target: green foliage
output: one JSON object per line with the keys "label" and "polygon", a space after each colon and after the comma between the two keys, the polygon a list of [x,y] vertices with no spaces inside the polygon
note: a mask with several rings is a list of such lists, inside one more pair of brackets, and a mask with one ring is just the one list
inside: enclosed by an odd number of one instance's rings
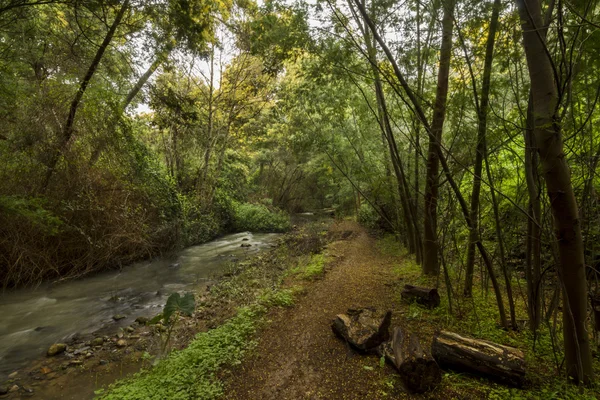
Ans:
{"label": "green foliage", "polygon": [[316,254],[312,255],[309,263],[305,266],[303,271],[301,275],[303,279],[312,280],[316,279],[322,276],[324,272],[324,270],[326,259],[325,255],[321,253],[322,254]]}
{"label": "green foliage", "polygon": [[271,307],[271,306],[282,307],[290,307],[294,305],[294,297],[295,289],[286,289],[274,290],[270,289],[264,291],[258,298],[260,304]]}
{"label": "green foliage", "polygon": [[256,305],[241,308],[237,315],[224,324],[207,332],[199,333],[186,349],[179,351],[174,351],[150,370],[146,370],[137,374],[132,378],[118,382],[110,387],[107,393],[99,393],[98,399],[107,400],[135,400],[170,399],[179,400],[188,399],[209,400],[219,398],[223,393],[223,388],[221,383],[215,375],[220,368],[237,364],[248,350],[255,346],[255,342],[249,340],[251,336],[256,330],[261,317],[266,310],[263,306]]}
{"label": "green foliage", "polygon": [[40,198],[25,198],[14,196],[0,196],[0,214],[17,219],[21,219],[20,223],[27,223],[32,225],[47,235],[56,235],[64,225],[63,221],[51,211],[47,210],[44,206],[46,201]]}
{"label": "green foliage", "polygon": [[234,212],[233,225],[235,230],[240,231],[269,232],[284,232],[290,229],[290,220],[288,215],[281,211],[277,210],[272,211],[264,205],[260,204],[242,203],[236,203],[234,206]]}
{"label": "green foliage", "polygon": [[379,214],[375,211],[371,205],[363,203],[358,211],[358,222],[365,227],[373,229],[378,227],[380,218]]}
{"label": "green foliage", "polygon": [[169,324],[171,316],[175,314],[181,314],[191,316],[195,309],[195,301],[193,293],[186,293],[183,297],[178,293],[172,293],[168,298],[163,310],[163,319],[165,324]]}

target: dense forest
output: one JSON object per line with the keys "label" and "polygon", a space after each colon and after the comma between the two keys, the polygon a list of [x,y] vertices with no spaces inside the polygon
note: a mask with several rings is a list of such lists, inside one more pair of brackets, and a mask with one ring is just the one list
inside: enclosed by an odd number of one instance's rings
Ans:
{"label": "dense forest", "polygon": [[600,320],[598,282],[600,223],[599,187],[600,137],[596,124],[600,124],[600,3],[592,1],[370,0],[266,1],[238,0],[0,0],[0,281],[4,290],[81,277],[208,241],[227,232],[284,232],[291,228],[290,215],[333,208],[338,219],[355,217],[365,228],[394,234],[425,277],[433,277],[450,302],[489,297],[496,305],[489,309],[501,330],[525,330],[534,337],[551,339],[558,373],[576,384],[593,384]]}

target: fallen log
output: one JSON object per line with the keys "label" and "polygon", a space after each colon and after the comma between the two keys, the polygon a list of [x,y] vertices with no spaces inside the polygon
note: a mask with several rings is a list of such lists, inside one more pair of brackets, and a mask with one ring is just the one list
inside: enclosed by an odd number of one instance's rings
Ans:
{"label": "fallen log", "polygon": [[392,346],[396,367],[405,386],[409,391],[416,393],[422,393],[434,389],[441,381],[442,376],[441,371],[438,365],[428,352],[423,349],[417,336],[397,326],[393,331]]}
{"label": "fallen log", "polygon": [[406,284],[401,294],[402,298],[411,302],[415,301],[420,304],[429,308],[437,308],[440,304],[440,297],[436,288],[429,288],[419,287],[407,284]]}
{"label": "fallen log", "polygon": [[338,314],[332,323],[332,329],[335,334],[348,342],[354,348],[361,351],[367,351],[375,348],[385,341],[389,339],[389,328],[391,321],[391,310],[383,314],[371,308],[357,309],[349,309],[346,314]]}
{"label": "fallen log", "polygon": [[483,340],[464,337],[448,331],[442,331],[435,334],[432,346],[432,355],[440,366],[485,377],[507,384],[519,387],[523,386],[525,379],[525,362],[523,352],[518,349]]}

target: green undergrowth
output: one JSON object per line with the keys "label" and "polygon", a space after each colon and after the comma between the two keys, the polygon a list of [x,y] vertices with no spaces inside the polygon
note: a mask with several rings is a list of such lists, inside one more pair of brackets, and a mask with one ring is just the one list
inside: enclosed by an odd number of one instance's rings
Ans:
{"label": "green undergrowth", "polygon": [[327,255],[323,253],[318,253],[316,254],[306,255],[300,258],[297,265],[289,271],[289,274],[294,276],[303,280],[316,280],[323,276],[325,272],[325,267],[328,260]]}
{"label": "green undergrowth", "polygon": [[289,215],[282,211],[274,208],[270,209],[265,204],[239,203],[233,203],[233,223],[235,230],[240,231],[267,232],[285,232],[289,230],[291,226]]}
{"label": "green undergrowth", "polygon": [[107,393],[98,392],[98,399],[109,400],[184,399],[215,399],[222,395],[223,391],[222,383],[216,378],[215,374],[222,366],[238,364],[245,353],[257,344],[250,339],[257,328],[266,310],[265,306],[258,304],[254,306],[243,307],[239,310],[237,315],[224,324],[210,331],[197,334],[195,338],[188,347],[180,351],[174,351],[150,370],[141,371],[133,377],[119,382],[112,386]]}
{"label": "green undergrowth", "polygon": [[232,263],[225,272],[225,277],[213,286],[197,305],[196,313],[219,310],[226,315],[228,308],[234,310],[232,316],[211,330],[197,334],[188,346],[182,350],[174,351],[148,370],[143,370],[131,377],[113,384],[106,390],[101,390],[96,393],[99,400],[193,399],[206,400],[219,399],[223,394],[223,384],[217,376],[222,369],[240,364],[245,355],[257,345],[253,335],[265,321],[265,315],[272,307],[290,307],[294,305],[295,298],[305,290],[300,284],[284,288],[284,277],[289,275],[290,270],[297,267],[304,254],[310,254],[310,262],[302,268],[313,268],[317,265],[323,267],[324,257],[314,253],[321,251],[324,242],[314,238],[320,231],[309,227],[299,232],[287,234],[279,247],[240,263]]}
{"label": "green undergrowth", "polygon": [[[443,393],[460,393],[459,397],[449,396],[449,398],[526,399],[595,399],[600,397],[598,389],[584,389],[567,383],[563,372],[557,372],[557,367],[563,362],[562,345],[562,331],[559,320],[557,327],[552,335],[549,325],[543,325],[536,334],[535,340],[531,331],[527,329],[519,331],[502,329],[495,295],[493,289],[482,287],[481,280],[476,280],[471,299],[459,295],[461,277],[450,274],[452,300],[450,305],[449,297],[442,270],[439,280],[423,276],[421,268],[391,234],[378,239],[377,247],[383,255],[399,259],[393,270],[398,278],[397,293],[399,304],[403,305],[402,317],[415,333],[419,335],[423,344],[430,343],[435,332],[439,330],[448,330],[467,336],[490,341],[518,348],[524,352],[527,368],[527,386],[523,389],[512,388],[466,374],[444,371],[441,389]],[[440,306],[431,310],[416,304],[407,304],[400,299],[400,293],[405,283],[418,286],[437,287],[441,298]],[[515,305],[517,321],[527,319],[526,310],[523,298],[515,285]],[[508,319],[510,316],[505,292],[502,292]],[[600,371],[600,363],[595,359],[596,372]],[[453,272],[457,268],[449,268]]]}

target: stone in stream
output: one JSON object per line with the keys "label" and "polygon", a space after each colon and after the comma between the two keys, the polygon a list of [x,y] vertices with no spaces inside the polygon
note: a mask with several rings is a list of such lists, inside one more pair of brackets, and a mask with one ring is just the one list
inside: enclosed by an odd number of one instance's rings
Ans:
{"label": "stone in stream", "polygon": [[372,308],[365,308],[361,309],[349,309],[346,314],[338,314],[332,323],[332,329],[335,334],[343,339],[356,349],[362,351],[367,351],[375,348],[390,338],[389,330],[391,319],[391,311],[382,313]]}
{"label": "stone in stream", "polygon": [[125,319],[126,317],[126,316],[121,314],[117,314],[117,315],[112,316],[113,320],[118,321],[122,319]]}
{"label": "stone in stream", "polygon": [[130,326],[129,325],[126,329],[127,332],[130,333],[134,332],[134,328]]}
{"label": "stone in stream", "polygon": [[15,371],[13,372],[9,375],[8,376],[9,379],[13,379],[17,377],[18,373],[18,371]]}
{"label": "stone in stream", "polygon": [[242,243],[240,247],[244,248],[248,248],[252,246],[251,244],[247,243]]}
{"label": "stone in stream", "polygon": [[13,385],[9,390],[10,393],[17,392],[19,390],[19,386],[17,385]]}
{"label": "stone in stream", "polygon": [[94,338],[91,342],[91,346],[98,347],[98,346],[102,346],[104,343],[104,339],[101,337],[96,337],[98,338]]}
{"label": "stone in stream", "polygon": [[118,346],[116,347],[122,348],[127,346],[127,341],[123,339],[119,339],[121,340],[118,340],[116,344]]}
{"label": "stone in stream", "polygon": [[148,323],[148,318],[146,317],[140,316],[135,319],[135,322],[141,325],[146,325],[147,321]]}
{"label": "stone in stream", "polygon": [[51,346],[50,347],[47,352],[47,356],[53,356],[57,355],[66,351],[67,347],[67,345],[63,343],[56,343]]}

